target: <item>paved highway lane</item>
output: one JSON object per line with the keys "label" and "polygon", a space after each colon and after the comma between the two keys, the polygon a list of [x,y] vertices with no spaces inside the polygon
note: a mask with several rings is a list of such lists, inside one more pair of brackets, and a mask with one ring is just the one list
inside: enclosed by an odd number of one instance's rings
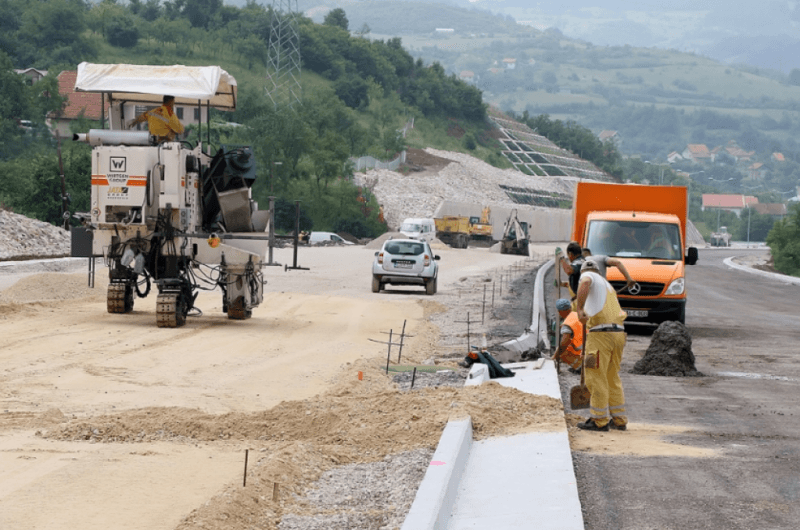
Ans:
{"label": "paved highway lane", "polygon": [[787,284],[725,267],[724,258],[766,251],[742,249],[701,250],[699,265],[686,268],[689,299],[686,323],[692,334],[697,369],[707,375],[701,378],[651,377],[627,373],[648,347],[651,338],[648,333],[630,333],[623,363],[623,381],[631,424],[628,432],[573,433],[574,459],[587,530],[626,529],[794,529],[800,526],[800,357],[800,286]]}

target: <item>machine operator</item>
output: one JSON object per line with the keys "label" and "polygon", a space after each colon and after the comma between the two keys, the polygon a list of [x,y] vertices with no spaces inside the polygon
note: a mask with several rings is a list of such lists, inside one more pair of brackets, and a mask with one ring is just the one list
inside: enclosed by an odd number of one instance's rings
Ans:
{"label": "machine operator", "polygon": [[176,135],[184,133],[184,128],[174,111],[174,96],[163,96],[163,101],[160,107],[150,110],[138,116],[127,124],[127,128],[131,128],[138,124],[147,120],[149,133],[156,136],[159,143],[166,141],[175,141]]}

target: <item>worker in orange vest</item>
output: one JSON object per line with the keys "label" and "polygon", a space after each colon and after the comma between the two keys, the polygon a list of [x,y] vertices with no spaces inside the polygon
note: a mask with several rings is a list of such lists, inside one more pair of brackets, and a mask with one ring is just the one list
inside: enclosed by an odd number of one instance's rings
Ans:
{"label": "worker in orange vest", "polygon": [[553,359],[560,359],[570,366],[569,371],[578,375],[581,370],[582,358],[583,326],[579,320],[576,312],[572,311],[570,300],[563,298],[556,301],[556,308],[560,317],[563,321],[560,330],[560,341],[558,349]]}

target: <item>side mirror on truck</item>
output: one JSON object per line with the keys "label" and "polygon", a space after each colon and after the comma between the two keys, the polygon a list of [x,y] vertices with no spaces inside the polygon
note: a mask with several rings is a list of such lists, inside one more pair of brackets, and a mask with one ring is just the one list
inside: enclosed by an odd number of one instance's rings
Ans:
{"label": "side mirror on truck", "polygon": [[689,247],[687,250],[687,255],[685,261],[686,265],[695,265],[699,258],[698,252],[697,248],[693,247]]}

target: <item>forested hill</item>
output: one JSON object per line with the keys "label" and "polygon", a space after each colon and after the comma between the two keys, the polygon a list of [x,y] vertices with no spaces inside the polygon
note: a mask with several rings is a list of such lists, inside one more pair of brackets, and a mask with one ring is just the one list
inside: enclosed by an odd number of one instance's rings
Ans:
{"label": "forested hill", "polygon": [[[265,203],[270,185],[281,200],[303,199],[306,227],[335,228],[344,225],[356,235],[379,232],[378,209],[373,197],[342,180],[352,172],[349,158],[369,154],[382,158],[393,158],[405,145],[463,150],[463,141],[445,134],[454,122],[471,137],[473,152],[484,159],[498,150],[497,142],[486,134],[486,109],[479,90],[446,73],[440,65],[416,60],[402,48],[400,39],[372,40],[351,36],[344,11],[337,10],[320,25],[300,16],[297,23],[303,62],[302,102],[291,109],[275,109],[265,94],[265,65],[273,16],[271,9],[252,2],[242,8],[197,0],[169,2],[131,0],[126,6],[109,1],[93,5],[79,0],[4,0],[0,5],[0,77],[0,116],[0,206],[41,219],[56,221],[60,211],[59,174],[54,142],[44,125],[46,114],[61,107],[55,76],[63,70],[74,70],[79,62],[155,64],[219,65],[236,77],[239,87],[239,107],[236,113],[215,115],[217,122],[235,121],[246,127],[220,128],[211,143],[247,143],[255,146],[260,176],[254,189],[257,199]],[[88,211],[88,154],[85,146],[65,144],[64,165],[73,210]],[[32,67],[49,71],[48,78],[31,85],[11,70]],[[397,132],[414,117],[415,130],[405,139]],[[75,131],[85,130],[93,125],[86,119],[73,122]]]}

